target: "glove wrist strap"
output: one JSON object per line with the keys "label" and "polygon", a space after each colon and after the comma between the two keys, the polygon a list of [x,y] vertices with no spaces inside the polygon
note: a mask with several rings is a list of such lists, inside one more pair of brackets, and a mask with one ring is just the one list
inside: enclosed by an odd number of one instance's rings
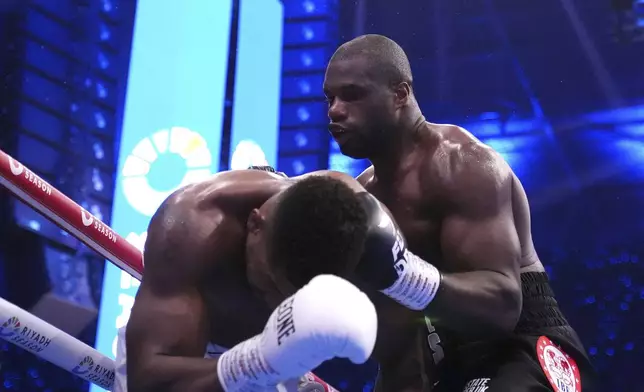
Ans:
{"label": "glove wrist strap", "polygon": [[442,280],[442,276],[436,267],[405,249],[404,257],[396,263],[395,267],[398,274],[397,280],[389,287],[380,291],[384,294],[388,296],[407,308],[414,310],[424,310],[434,298]]}
{"label": "glove wrist strap", "polygon": [[267,386],[276,385],[280,380],[279,374],[265,361],[261,352],[261,343],[262,335],[260,334],[237,345],[230,350],[224,353],[219,357],[217,367],[218,379],[225,392],[246,392],[257,391],[258,386]]}

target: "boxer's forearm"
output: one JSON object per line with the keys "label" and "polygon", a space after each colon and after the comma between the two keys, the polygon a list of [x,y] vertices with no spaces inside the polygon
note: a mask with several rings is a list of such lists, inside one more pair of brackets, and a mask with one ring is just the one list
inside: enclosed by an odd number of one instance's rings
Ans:
{"label": "boxer's forearm", "polygon": [[444,274],[437,293],[433,300],[424,311],[438,325],[443,325],[450,329],[473,335],[496,333],[511,332],[515,327],[520,314],[522,301],[520,287],[517,282],[507,276],[497,272],[489,271],[475,271],[471,272]]}
{"label": "boxer's forearm", "polygon": [[[444,326],[452,330],[474,335],[489,335],[490,333],[511,332],[517,323],[521,308],[521,288],[517,277],[490,270],[484,270],[456,273],[442,273],[430,263],[407,250],[396,252],[403,255],[392,269],[395,279],[389,287],[380,291],[409,309],[423,311],[431,318],[433,323]],[[383,269],[374,268],[379,272]]]}
{"label": "boxer's forearm", "polygon": [[[482,333],[512,331],[517,321],[521,306],[521,291],[517,273],[513,268],[521,250],[513,224],[505,220],[505,215],[482,222],[456,217],[443,224],[441,238],[442,264],[473,272],[453,273],[442,273],[431,263],[414,254],[408,249],[401,231],[375,198],[369,194],[360,194],[370,218],[368,235],[361,260],[356,269],[356,275],[392,299],[412,310],[424,310],[437,325],[443,325],[450,329],[473,333]],[[507,271],[506,275],[495,271]]]}
{"label": "boxer's forearm", "polygon": [[171,392],[182,392],[187,391],[202,392],[220,392],[224,391],[219,381],[217,371],[217,359],[210,359],[187,357],[178,357],[159,355],[149,361],[144,370],[128,374],[128,392],[154,392],[158,391]]}

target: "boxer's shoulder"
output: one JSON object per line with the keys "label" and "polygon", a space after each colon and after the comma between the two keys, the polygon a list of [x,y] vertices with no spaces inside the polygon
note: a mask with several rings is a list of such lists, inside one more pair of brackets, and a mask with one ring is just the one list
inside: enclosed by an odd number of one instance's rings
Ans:
{"label": "boxer's shoulder", "polygon": [[[160,215],[174,217],[180,216],[182,225],[199,229],[202,232],[208,228],[213,229],[225,223],[227,217],[237,218],[244,209],[249,211],[260,206],[270,197],[287,187],[292,180],[270,172],[257,170],[236,170],[218,173],[206,180],[185,186],[172,193],[162,204],[155,215]],[[164,227],[168,228],[167,222],[164,222]]]}
{"label": "boxer's shoulder", "polygon": [[171,274],[189,274],[198,278],[214,267],[229,263],[237,251],[235,246],[241,243],[244,233],[243,223],[234,215],[232,206],[228,206],[219,198],[216,181],[208,181],[185,187],[175,192],[164,201],[150,221],[144,253],[146,264],[146,275],[152,271],[167,271]]}
{"label": "boxer's shoulder", "polygon": [[513,177],[512,170],[502,156],[490,147],[483,143],[465,129],[454,125],[427,124],[437,138],[433,152],[422,166],[424,180],[423,184],[432,188],[439,186],[443,188],[442,194],[454,202],[462,197],[474,197],[495,194],[497,190],[507,184]]}
{"label": "boxer's shoulder", "polygon": [[220,203],[222,208],[232,199],[241,202],[248,199],[267,198],[284,189],[293,181],[279,174],[268,171],[258,170],[234,170],[218,173],[206,180],[186,187],[179,191],[186,195],[195,206],[199,208],[208,208],[214,204]]}
{"label": "boxer's shoulder", "polygon": [[433,159],[445,159],[450,165],[452,170],[463,170],[482,169],[487,170],[494,169],[495,172],[506,174],[510,171],[509,167],[501,155],[497,153],[494,149],[485,144],[464,128],[455,125],[433,124],[428,123],[428,127],[437,138],[436,149],[436,153],[431,155]]}

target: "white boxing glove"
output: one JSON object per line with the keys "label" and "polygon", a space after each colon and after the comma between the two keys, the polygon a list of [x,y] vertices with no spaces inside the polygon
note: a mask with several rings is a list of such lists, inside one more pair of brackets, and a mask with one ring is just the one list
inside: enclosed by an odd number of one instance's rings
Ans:
{"label": "white boxing glove", "polygon": [[262,333],[237,345],[219,357],[218,370],[219,380],[225,391],[252,391],[267,387],[273,387],[282,381],[299,378],[325,361],[335,357],[347,358],[357,364],[363,363],[370,357],[375,344],[377,332],[377,317],[375,307],[364,293],[344,279],[330,275],[321,275],[316,277],[292,296],[281,303],[273,313]]}

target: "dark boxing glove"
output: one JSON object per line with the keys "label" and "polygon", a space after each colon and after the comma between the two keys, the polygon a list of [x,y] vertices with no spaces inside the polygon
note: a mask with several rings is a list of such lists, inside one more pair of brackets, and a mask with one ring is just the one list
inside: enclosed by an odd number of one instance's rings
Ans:
{"label": "dark boxing glove", "polygon": [[369,230],[362,257],[356,269],[356,274],[364,281],[404,306],[414,310],[422,310],[432,301],[439,287],[442,277],[439,271],[430,263],[423,260],[409,251],[406,246],[406,242],[400,230],[375,197],[368,193],[364,192],[359,197],[369,217]]}

